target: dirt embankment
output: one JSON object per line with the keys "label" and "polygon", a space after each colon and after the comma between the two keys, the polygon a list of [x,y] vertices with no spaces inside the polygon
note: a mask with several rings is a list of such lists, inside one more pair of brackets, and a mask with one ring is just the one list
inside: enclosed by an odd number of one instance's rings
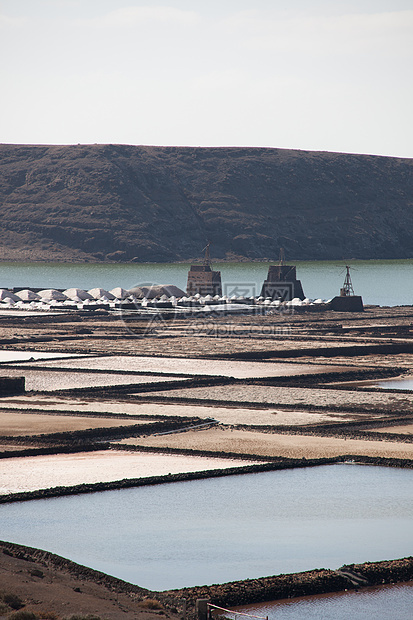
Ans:
{"label": "dirt embankment", "polygon": [[175,596],[179,595],[187,599],[192,606],[197,599],[206,598],[213,604],[226,607],[234,607],[254,603],[340,591],[370,585],[378,585],[410,581],[413,577],[413,556],[398,560],[359,564],[344,566],[337,571],[321,569],[292,574],[274,576],[202,587],[188,588],[170,592]]}
{"label": "dirt embankment", "polygon": [[[35,618],[59,620],[77,614],[83,618],[89,615],[107,620],[153,620],[160,615],[173,619],[180,617],[172,607],[154,599],[152,592],[74,563],[59,556],[40,550],[0,541],[0,616],[19,608],[23,611],[35,613]],[[9,609],[4,603],[8,601],[14,603]]]}
{"label": "dirt embankment", "polygon": [[183,601],[186,601],[187,618],[194,619],[196,599],[207,598],[213,604],[229,607],[252,603],[339,591],[371,585],[407,582],[413,579],[413,557],[395,560],[344,566],[337,571],[320,569],[300,573],[274,576],[207,586],[187,588],[162,592],[152,592],[41,550],[0,541],[0,563],[2,594],[8,596],[8,600],[20,601],[21,607],[36,614],[36,618],[52,618],[58,620],[80,612],[83,617],[89,614],[111,620],[154,620],[156,615],[177,620],[183,618]]}

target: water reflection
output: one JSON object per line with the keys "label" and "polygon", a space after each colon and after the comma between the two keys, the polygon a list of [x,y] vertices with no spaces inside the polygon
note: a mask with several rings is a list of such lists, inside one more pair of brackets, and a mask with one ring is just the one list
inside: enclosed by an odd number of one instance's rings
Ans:
{"label": "water reflection", "polygon": [[[395,619],[400,620],[411,620],[413,605],[413,582],[404,584],[385,586],[378,588],[366,588],[358,592],[353,591],[306,597],[288,600],[268,602],[257,605],[252,605],[236,608],[237,610],[262,616],[268,616],[269,620],[331,620],[364,620],[368,619],[381,620]],[[233,616],[239,620],[241,616]]]}

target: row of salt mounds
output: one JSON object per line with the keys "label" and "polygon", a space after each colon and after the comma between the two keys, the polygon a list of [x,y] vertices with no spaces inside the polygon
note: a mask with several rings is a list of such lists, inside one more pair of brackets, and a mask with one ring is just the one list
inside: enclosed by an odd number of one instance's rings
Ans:
{"label": "row of salt mounds", "polygon": [[144,299],[142,298],[151,299],[160,298],[164,296],[167,298],[175,297],[178,298],[185,296],[185,292],[181,289],[174,285],[169,284],[167,285],[159,285],[141,286],[137,286],[132,288],[128,291],[128,295],[132,295],[139,299]]}
{"label": "row of salt mounds", "polygon": [[45,289],[41,291],[38,294],[42,300],[43,301],[47,302],[56,301],[65,301],[67,300],[67,296],[63,293],[57,290],[53,289]]}
{"label": "row of salt mounds", "polygon": [[94,297],[84,290],[79,288],[69,288],[71,289],[66,289],[63,293],[67,298],[78,303],[83,301],[90,300],[89,301],[94,299]]}
{"label": "row of salt mounds", "polygon": [[116,299],[116,295],[102,288],[93,288],[88,291],[89,295],[91,295],[95,300],[102,299],[107,299],[108,301],[112,301]]}
{"label": "row of salt mounds", "polygon": [[42,302],[48,304],[55,302],[60,302],[81,303],[89,301],[93,302],[99,300],[107,302],[124,299],[130,295],[129,291],[119,287],[110,292],[102,288],[94,288],[87,292],[83,289],[75,288],[68,289],[63,292],[55,289],[46,289],[42,290],[37,293],[28,289],[24,289],[15,293],[5,289],[0,289],[0,302],[11,304],[22,302],[26,303],[31,302]]}
{"label": "row of salt mounds", "polygon": [[296,298],[288,302],[261,297],[247,299],[243,297],[231,296],[233,297],[215,295],[214,297],[208,294],[204,297],[199,294],[187,297],[182,290],[173,285],[154,285],[150,287],[135,287],[129,290],[117,287],[109,291],[102,288],[95,288],[88,291],[77,288],[67,289],[63,292],[55,289],[46,289],[36,292],[26,289],[14,293],[6,289],[0,289],[0,302],[33,302],[37,301],[46,303],[55,302],[71,302],[79,303],[91,301],[114,301],[128,299],[142,300],[157,299],[161,301],[184,302],[197,302],[201,304],[212,304],[216,302],[230,303],[235,300],[266,305],[302,305],[325,304],[331,301],[318,299],[314,300],[307,298],[303,300]]}
{"label": "row of salt mounds", "polygon": [[19,301],[28,302],[34,301],[38,301],[40,300],[40,296],[36,293],[28,289],[24,289],[24,290],[19,291],[15,294],[18,298]]}
{"label": "row of salt mounds", "polygon": [[272,305],[279,306],[283,305],[294,306],[304,306],[324,304],[329,304],[332,300],[323,300],[319,298],[315,300],[307,298],[303,300],[299,298],[294,298],[288,301],[282,301],[278,299],[272,300],[272,298],[268,298],[258,297],[256,300],[258,304],[265,305]]}
{"label": "row of salt mounds", "polygon": [[117,287],[113,289],[110,292],[116,299],[121,300],[125,299],[130,296],[130,292],[128,290],[124,289],[121,287]]}
{"label": "row of salt mounds", "polygon": [[6,289],[0,289],[0,301],[3,302],[16,302],[21,300],[14,294]]}

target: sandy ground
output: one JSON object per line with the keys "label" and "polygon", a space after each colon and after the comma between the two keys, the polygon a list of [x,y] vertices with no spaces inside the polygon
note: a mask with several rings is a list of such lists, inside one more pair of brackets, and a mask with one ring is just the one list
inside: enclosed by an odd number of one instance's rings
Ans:
{"label": "sandy ground", "polygon": [[33,446],[28,444],[23,444],[19,442],[16,446],[16,442],[12,443],[1,443],[0,446],[0,453],[19,450],[29,449],[33,448]]}
{"label": "sandy ground", "polygon": [[394,426],[375,428],[374,430],[375,432],[388,433],[393,433],[407,435],[412,435],[413,433],[413,424],[407,424],[409,425],[404,425]]}
{"label": "sandy ground", "polygon": [[[356,362],[357,365],[368,367],[399,368],[409,370],[413,369],[413,354],[405,353],[400,354],[391,354],[393,355],[383,354],[363,355],[351,360],[351,363]],[[318,363],[323,364],[333,364],[344,365],[350,361],[348,357],[342,356],[336,356],[332,358],[320,356],[316,358]],[[314,357],[300,357],[300,362],[305,363],[314,363]]]}
{"label": "sandy ground", "polygon": [[[101,425],[98,418],[94,421],[90,417],[82,419],[75,416],[56,417],[50,416],[45,418],[45,429],[50,428],[65,430],[78,430],[85,428],[134,424],[152,421],[150,416],[197,417],[216,420],[223,424],[234,425],[238,424],[259,426],[316,424],[323,422],[358,420],[365,418],[366,414],[333,413],[329,412],[288,411],[277,409],[244,408],[195,405],[148,403],[129,403],[103,400],[99,402],[88,403],[73,399],[64,400],[52,398],[48,400],[38,397],[27,398],[15,397],[15,399],[0,401],[0,425],[4,430],[3,434],[12,434],[21,429],[21,434],[30,434],[31,423],[34,426],[33,434],[42,432],[41,422],[42,418],[41,414],[36,414],[30,418],[21,418],[21,426],[17,413],[1,411],[1,404],[11,409],[30,411],[39,409],[64,412],[75,411],[85,415],[101,408],[100,414],[123,414],[143,417],[130,423],[122,417],[123,422],[112,418],[113,424],[107,420]],[[88,418],[91,426],[86,426]],[[49,432],[58,432],[51,429]]]}
{"label": "sandy ground", "polygon": [[333,382],[329,385],[333,386],[331,387],[338,386],[349,388],[355,388],[360,387],[387,389],[407,390],[411,390],[413,386],[413,378],[409,375],[404,375],[402,376],[396,377],[388,379],[384,379],[372,381],[347,381]]}
{"label": "sandy ground", "polygon": [[74,397],[62,395],[56,396],[52,394],[45,394],[27,393],[16,396],[6,396],[0,399],[0,408],[6,408],[30,410],[35,409],[67,411],[78,411],[102,414],[103,413],[127,413],[134,416],[136,408],[140,405],[128,403],[123,400],[86,398]]}
{"label": "sandy ground", "polygon": [[148,384],[166,381],[174,381],[178,383],[186,378],[182,377],[168,376],[119,374],[99,373],[94,373],[62,372],[50,370],[30,370],[23,367],[17,369],[11,368],[3,368],[1,372],[1,376],[24,376],[25,380],[26,390],[41,391],[49,391],[90,387],[101,387],[128,384]]}
{"label": "sandy ground", "polygon": [[413,394],[400,394],[377,392],[367,392],[330,389],[279,387],[256,385],[227,385],[223,386],[197,387],[182,389],[178,388],[171,391],[151,391],[151,397],[168,397],[184,399],[216,400],[224,403],[230,401],[265,403],[277,405],[290,404],[298,405],[302,404],[328,407],[334,405],[358,407],[360,405],[372,405],[384,407],[399,407],[402,412],[407,406],[410,410],[413,403]]}
{"label": "sandy ground", "polygon": [[94,418],[90,416],[85,417],[64,415],[20,413],[0,410],[0,431],[3,436],[14,437],[19,436],[44,434],[82,430],[93,428],[107,428],[131,425],[142,423],[148,424],[152,421],[147,418],[129,420],[124,418],[120,419],[110,418]]}
{"label": "sandy ground", "polygon": [[229,451],[247,454],[254,454],[266,456],[279,456],[291,458],[316,458],[331,457],[339,455],[361,455],[377,457],[400,458],[413,459],[413,444],[382,441],[369,441],[329,437],[321,437],[277,434],[238,430],[226,430],[219,428],[214,428],[171,435],[146,437],[137,439],[126,439],[119,443],[134,445],[157,446],[203,450]]}
{"label": "sandy ground", "polygon": [[[18,595],[25,605],[22,611],[45,612],[54,612],[56,620],[76,614],[88,615],[92,614],[106,620],[154,620],[160,615],[167,618],[178,619],[178,615],[170,612],[146,610],[141,596],[129,594],[118,593],[105,586],[84,577],[79,577],[74,573],[63,567],[53,566],[41,561],[29,561],[8,556],[0,551],[0,577],[1,591]],[[41,572],[41,577],[37,576],[36,570]]]}
{"label": "sandy ground", "polygon": [[7,459],[0,459],[0,494],[17,493],[59,486],[71,486],[86,483],[93,483],[135,478],[142,478],[186,472],[201,471],[216,469],[222,469],[253,464],[253,462],[233,459],[211,458],[192,456],[168,455],[111,450],[68,454],[30,456]]}
{"label": "sandy ground", "polygon": [[[225,360],[205,360],[192,358],[180,359],[164,357],[160,358],[132,356],[113,356],[109,357],[90,357],[83,359],[56,360],[45,362],[41,361],[33,363],[33,365],[50,368],[84,369],[85,371],[89,369],[104,370],[117,370],[139,372],[154,372],[168,374],[223,376],[239,378],[289,376],[324,373],[332,368],[323,365],[288,362],[269,361],[265,362],[249,362]],[[344,372],[352,369],[346,366],[337,366],[337,372]],[[24,363],[18,366],[24,369]]]}
{"label": "sandy ground", "polygon": [[82,355],[58,353],[60,354],[45,352],[26,352],[9,350],[0,350],[0,372],[1,370],[1,364],[9,364],[15,362],[20,362],[24,361],[26,362],[38,360],[50,360],[56,358],[67,358],[82,357]]}
{"label": "sandy ground", "polygon": [[[201,335],[194,337],[188,336],[186,325],[182,330],[182,334],[174,332],[177,330],[162,330],[156,337],[134,337],[130,335],[125,339],[125,330],[120,322],[118,328],[119,339],[110,343],[110,353],[121,355],[127,354],[134,355],[138,352],[143,355],[162,357],[162,351],[160,347],[166,341],[172,344],[167,352],[178,358],[188,358],[188,352],[194,352],[200,358],[210,358],[212,350],[216,356],[229,354],[228,338],[215,336]],[[286,324],[286,335],[275,338],[271,335],[257,336],[247,332],[243,338],[233,337],[229,331],[231,342],[230,350],[235,353],[247,350],[260,352],[265,351],[296,349],[323,347],[327,348],[347,346],[349,344],[359,345],[363,343],[356,339],[350,339],[344,343],[336,339],[312,339],[308,341],[298,340],[290,337],[288,324]],[[37,351],[50,351],[51,346],[56,353],[65,352],[95,354],[108,354],[108,348],[106,344],[96,338],[97,333],[94,337],[73,335],[73,339],[57,340],[52,343],[36,343],[35,347]],[[28,348],[27,344],[15,344],[16,349],[21,346],[23,350]],[[39,332],[32,335],[40,336],[43,332]],[[327,358],[326,363],[331,363],[331,359]],[[10,337],[6,333],[3,337]],[[34,348],[32,344],[28,347]],[[2,337],[0,328],[0,338]],[[343,361],[344,366],[347,361]]]}

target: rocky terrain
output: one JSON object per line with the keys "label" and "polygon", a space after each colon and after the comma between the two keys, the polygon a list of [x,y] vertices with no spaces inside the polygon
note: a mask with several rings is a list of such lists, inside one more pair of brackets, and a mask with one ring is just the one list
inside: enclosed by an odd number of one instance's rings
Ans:
{"label": "rocky terrain", "polygon": [[260,148],[208,148],[99,145],[46,146],[0,145],[0,205],[2,222],[0,244],[2,260],[118,261],[170,261],[189,260],[199,256],[207,241],[212,240],[214,259],[275,259],[283,246],[290,260],[331,259],[411,258],[413,244],[413,160],[373,156]]}

